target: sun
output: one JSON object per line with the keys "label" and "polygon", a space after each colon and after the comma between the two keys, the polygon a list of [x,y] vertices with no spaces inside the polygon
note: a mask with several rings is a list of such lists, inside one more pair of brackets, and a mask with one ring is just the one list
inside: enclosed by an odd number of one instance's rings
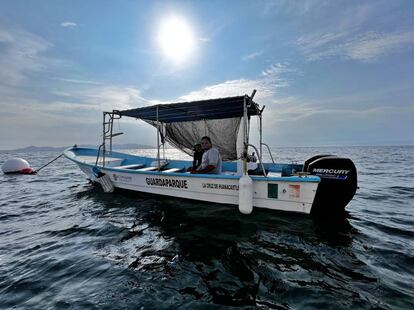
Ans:
{"label": "sun", "polygon": [[174,16],[173,16],[166,19],[161,23],[157,39],[163,53],[163,54],[175,64],[181,64],[185,60],[189,59],[194,52],[195,46],[195,40],[194,35],[192,29],[188,23],[184,19]]}

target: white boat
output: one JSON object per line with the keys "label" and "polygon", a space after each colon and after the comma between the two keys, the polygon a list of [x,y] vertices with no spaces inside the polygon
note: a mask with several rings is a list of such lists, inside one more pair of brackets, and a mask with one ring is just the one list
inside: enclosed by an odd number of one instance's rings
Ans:
{"label": "white boat", "polygon": [[[269,148],[262,140],[262,114],[264,109],[253,101],[255,90],[251,96],[241,96],[180,103],[158,105],[121,111],[103,112],[103,142],[98,149],[83,148],[75,146],[64,151],[64,156],[76,163],[89,178],[102,184],[104,190],[123,189],[134,191],[238,206],[241,212],[248,214],[255,208],[296,212],[308,214],[312,212],[335,213],[342,212],[354,195],[357,187],[357,175],[355,166],[350,159],[329,155],[318,155],[301,164],[262,163],[264,145]],[[152,158],[132,155],[112,151],[112,138],[121,133],[113,133],[113,121],[122,117],[131,117],[143,120],[157,128],[157,158]],[[168,160],[160,153],[166,142],[191,155],[193,145],[204,135],[211,136],[214,145],[219,151],[224,159],[221,174],[192,174],[186,170],[193,165],[191,161],[177,160]],[[251,116],[258,116],[260,124],[260,144],[258,148],[249,143],[249,134],[250,120]],[[257,155],[257,162],[252,162],[252,156],[248,155],[249,148],[254,149]]]}

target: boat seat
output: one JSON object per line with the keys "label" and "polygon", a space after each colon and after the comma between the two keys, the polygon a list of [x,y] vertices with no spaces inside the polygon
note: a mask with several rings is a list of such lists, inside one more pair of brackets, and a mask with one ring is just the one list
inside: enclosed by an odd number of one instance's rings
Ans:
{"label": "boat seat", "polygon": [[185,169],[183,168],[172,168],[162,171],[164,173],[170,173],[179,172]]}
{"label": "boat seat", "polygon": [[222,171],[222,173],[220,174],[235,176],[233,175],[237,175],[237,172],[229,171]]}
{"label": "boat seat", "polygon": [[126,165],[113,167],[111,168],[122,169],[138,169],[144,167],[144,164],[132,164],[130,165]]}
{"label": "boat seat", "polygon": [[158,167],[151,166],[149,167],[138,169],[136,170],[138,171],[153,171],[158,169]]}
{"label": "boat seat", "polygon": [[[121,158],[110,157],[106,156],[105,159],[105,166],[110,167],[114,167],[122,165],[122,162],[125,160]],[[84,155],[86,156],[76,156],[75,158],[85,163],[94,165],[96,161],[96,156],[88,156]],[[98,165],[102,165],[103,163],[102,157],[99,157]]]}
{"label": "boat seat", "polygon": [[282,173],[280,172],[275,172],[271,171],[273,172],[268,172],[267,176],[270,177],[282,177]]}

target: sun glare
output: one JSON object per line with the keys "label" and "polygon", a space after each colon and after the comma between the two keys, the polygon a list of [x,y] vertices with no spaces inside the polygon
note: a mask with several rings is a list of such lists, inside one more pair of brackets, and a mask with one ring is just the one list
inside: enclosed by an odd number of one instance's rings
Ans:
{"label": "sun glare", "polygon": [[193,32],[190,26],[183,19],[176,17],[170,17],[162,22],[159,32],[158,37],[158,41],[161,47],[163,54],[168,58],[175,64],[181,64],[185,60],[186,60],[193,54],[195,46],[195,41]]}

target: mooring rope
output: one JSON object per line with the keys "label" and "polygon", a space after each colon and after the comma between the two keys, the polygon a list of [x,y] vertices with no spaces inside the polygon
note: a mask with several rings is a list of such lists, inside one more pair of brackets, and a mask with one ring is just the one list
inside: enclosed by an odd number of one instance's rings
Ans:
{"label": "mooring rope", "polygon": [[38,169],[33,171],[34,174],[38,173],[39,171],[47,166],[56,160],[64,155],[63,153],[61,154],[52,160],[50,161],[49,162]]}

